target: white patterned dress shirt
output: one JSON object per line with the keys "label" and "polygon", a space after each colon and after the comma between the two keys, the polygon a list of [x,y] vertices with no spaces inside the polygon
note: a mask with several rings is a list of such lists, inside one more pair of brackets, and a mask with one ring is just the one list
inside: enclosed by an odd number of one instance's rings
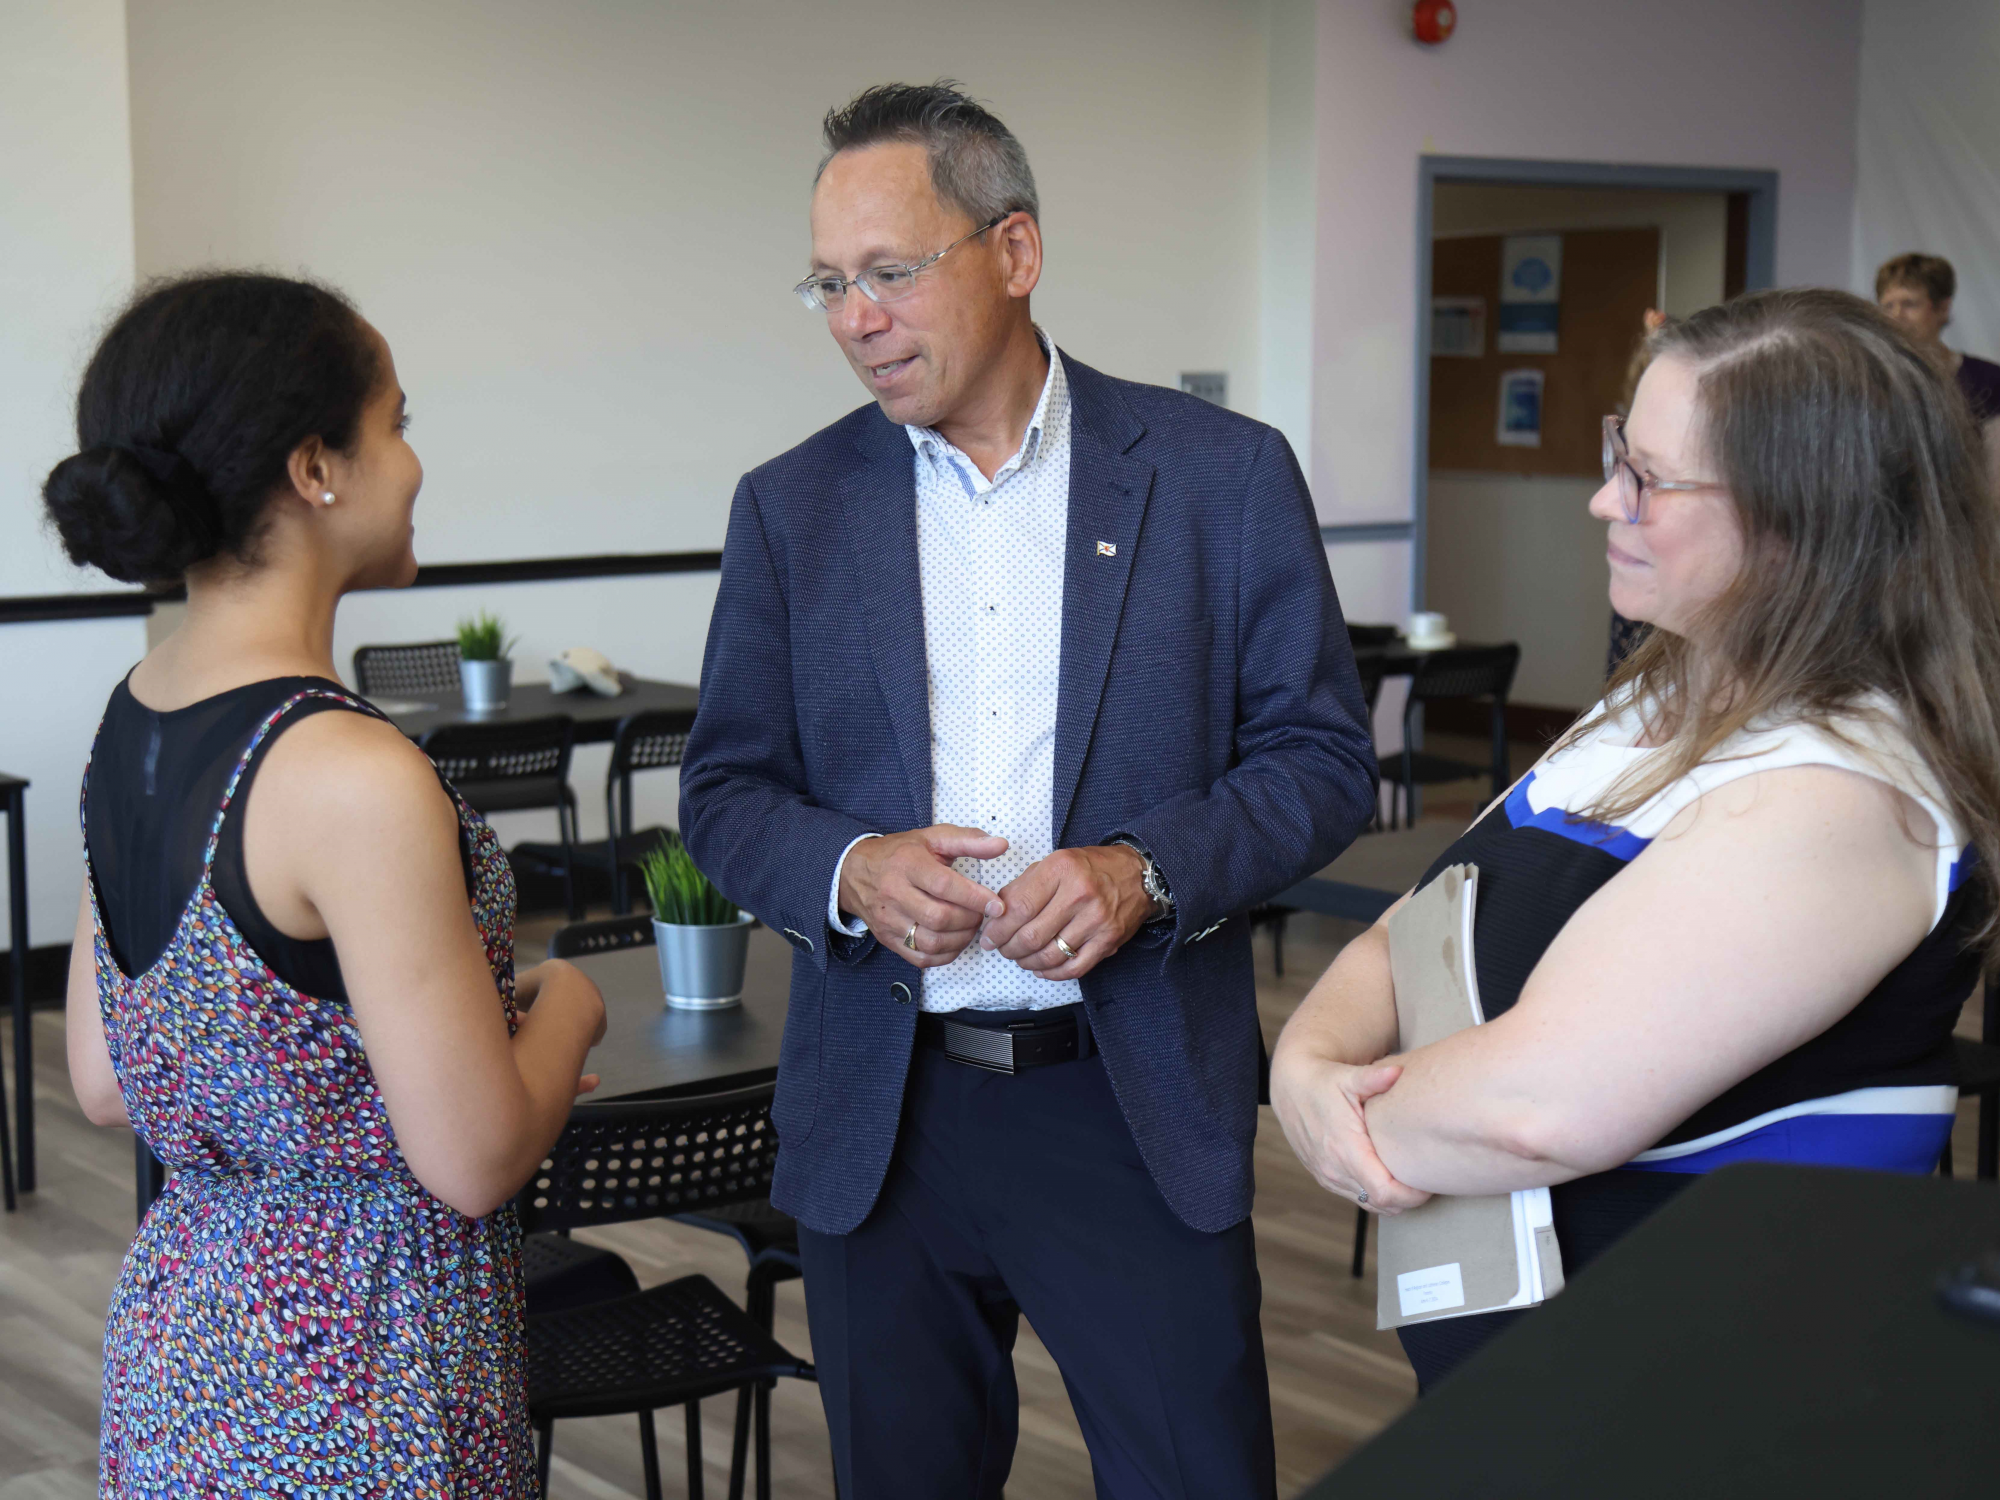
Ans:
{"label": "white patterned dress shirt", "polygon": [[[1007,853],[992,861],[958,860],[955,869],[995,892],[1052,852],[1053,771],[1071,458],[1071,397],[1059,354],[1038,328],[1050,365],[1045,385],[1020,449],[987,480],[971,460],[933,429],[906,427],[915,450],[916,516],[932,734],[933,822],[980,828],[1008,839]],[[975,940],[950,964],[921,971],[923,1010],[1044,1009],[1080,1001],[1079,982],[1043,980]],[[837,863],[828,908],[829,924],[856,937],[867,931],[861,920],[841,921]]]}

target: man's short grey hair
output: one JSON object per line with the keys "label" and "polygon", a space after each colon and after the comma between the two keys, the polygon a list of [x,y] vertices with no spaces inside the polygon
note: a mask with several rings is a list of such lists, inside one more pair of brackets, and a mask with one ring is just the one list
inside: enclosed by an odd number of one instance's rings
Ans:
{"label": "man's short grey hair", "polygon": [[982,224],[1021,210],[1039,219],[1038,193],[1026,154],[1016,137],[995,115],[964,93],[955,81],[946,79],[930,84],[881,84],[867,89],[845,105],[828,112],[822,127],[827,150],[814,177],[815,185],[833,157],[841,151],[892,142],[921,143],[927,150],[932,187],[940,201]]}

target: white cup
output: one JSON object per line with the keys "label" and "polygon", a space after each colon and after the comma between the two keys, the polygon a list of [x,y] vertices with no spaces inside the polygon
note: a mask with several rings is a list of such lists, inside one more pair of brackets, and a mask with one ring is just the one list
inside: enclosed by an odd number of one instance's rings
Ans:
{"label": "white cup", "polygon": [[1406,639],[1414,645],[1441,639],[1449,634],[1446,616],[1435,612],[1417,612],[1410,615],[1406,628]]}

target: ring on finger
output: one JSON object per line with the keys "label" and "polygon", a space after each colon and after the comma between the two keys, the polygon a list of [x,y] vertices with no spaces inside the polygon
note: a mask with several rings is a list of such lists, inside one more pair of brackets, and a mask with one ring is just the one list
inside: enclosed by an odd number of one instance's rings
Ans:
{"label": "ring on finger", "polygon": [[1366,1205],[1369,1201],[1369,1193],[1365,1188],[1357,1192],[1356,1201],[1358,1205]]}
{"label": "ring on finger", "polygon": [[1066,959],[1072,960],[1077,956],[1076,952],[1061,936],[1057,936],[1054,940],[1055,945],[1062,953]]}
{"label": "ring on finger", "polygon": [[913,922],[910,926],[902,942],[906,949],[913,951],[917,951],[916,937],[919,925]]}

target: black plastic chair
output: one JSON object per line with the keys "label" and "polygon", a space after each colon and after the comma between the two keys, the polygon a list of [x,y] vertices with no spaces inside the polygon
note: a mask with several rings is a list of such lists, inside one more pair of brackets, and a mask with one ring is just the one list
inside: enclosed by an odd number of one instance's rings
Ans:
{"label": "black plastic chair", "polygon": [[393,645],[373,645],[356,648],[353,658],[354,679],[361,694],[368,697],[400,697],[421,699],[457,695],[461,692],[460,651],[456,640]]}
{"label": "black plastic chair", "polygon": [[[1283,943],[1287,921],[1298,909],[1278,903],[1266,903],[1254,908],[1246,916],[1253,932],[1259,927],[1269,927],[1272,935],[1275,974],[1281,978],[1284,973]],[[1366,713],[1371,724],[1384,677],[1384,664],[1379,656],[1360,655],[1355,658]],[[1350,635],[1357,630],[1387,629],[1393,634],[1393,627],[1357,627],[1349,625]]]}
{"label": "black plastic chair", "polygon": [[[1419,815],[1419,786],[1489,776],[1494,799],[1502,795],[1511,783],[1504,709],[1520,657],[1520,646],[1510,643],[1498,646],[1443,649],[1420,655],[1403,715],[1403,748],[1397,755],[1381,757],[1379,767],[1382,780],[1392,784],[1390,827],[1397,827],[1396,798],[1400,792],[1411,825]],[[1422,704],[1445,699],[1490,700],[1491,758],[1486,766],[1422,752],[1414,748]]]}
{"label": "black plastic chair", "polygon": [[[2000,985],[1989,975],[1983,999],[1982,1040],[1977,1042],[1954,1036],[1960,1098],[1976,1097],[1980,1100],[1978,1117],[1976,1177],[1987,1180],[2000,1179]],[[1953,1175],[1952,1151],[1948,1140],[1940,1162],[1940,1171],[1947,1176]]]}
{"label": "black plastic chair", "polygon": [[1350,621],[1346,625],[1351,647],[1357,651],[1369,648],[1380,648],[1392,645],[1398,637],[1399,631],[1395,625],[1358,624]]}
{"label": "black plastic chair", "polygon": [[470,806],[482,813],[552,808],[557,812],[567,913],[573,919],[582,915],[575,881],[576,799],[567,781],[573,748],[574,724],[567,716],[553,715],[513,722],[447,724],[426,732],[419,744]]}
{"label": "black plastic chair", "polygon": [[[647,1500],[661,1496],[653,1411],[677,1405],[686,1407],[689,1496],[703,1494],[699,1401],[732,1390],[755,1393],[751,1403],[739,1403],[732,1459],[731,1500],[740,1496],[754,1404],[758,1500],[770,1497],[769,1391],[779,1377],[813,1378],[813,1368],[780,1346],[705,1276],[692,1275],[640,1292],[528,1318],[528,1408],[537,1433],[538,1483],[545,1494],[556,1420],[633,1412],[639,1416]],[[578,1105],[549,1156],[516,1201],[524,1228],[532,1232],[569,1229],[726,1208],[767,1196],[778,1141],[769,1119],[771,1085],[720,1095],[686,1099]]]}
{"label": "black plastic chair", "polygon": [[[623,914],[632,910],[631,872],[644,855],[673,834],[662,826],[634,830],[632,779],[637,772],[680,766],[691,724],[688,713],[678,710],[646,710],[626,716],[617,726],[606,776],[605,797],[607,839],[578,844],[573,854],[581,870],[602,871],[609,876],[613,911]],[[519,858],[554,872],[562,865],[561,846],[524,842],[511,851]]]}
{"label": "black plastic chair", "polygon": [[524,1235],[523,1258],[526,1283],[526,1312],[529,1317],[566,1310],[637,1293],[640,1287],[630,1265],[614,1251],[576,1242],[565,1233],[547,1232]]}
{"label": "black plastic chair", "polygon": [[[754,1322],[767,1334],[774,1330],[776,1285],[802,1276],[796,1221],[770,1204],[767,1197],[673,1216],[681,1223],[734,1238],[745,1253],[748,1264],[745,1305]],[[550,937],[548,957],[567,958],[654,944],[651,916],[638,915],[567,924]]]}

